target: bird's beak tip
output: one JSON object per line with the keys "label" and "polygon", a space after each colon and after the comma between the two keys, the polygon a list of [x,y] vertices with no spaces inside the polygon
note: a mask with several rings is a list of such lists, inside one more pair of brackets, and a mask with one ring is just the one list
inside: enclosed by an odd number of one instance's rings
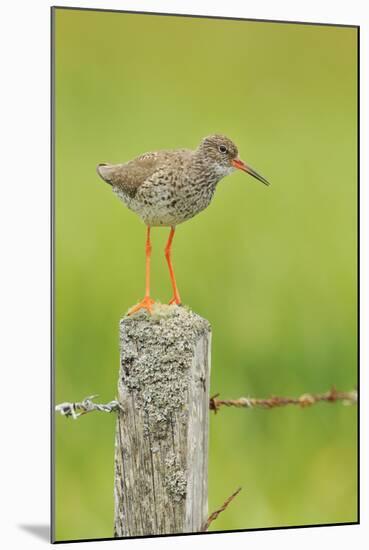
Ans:
{"label": "bird's beak tip", "polygon": [[249,174],[263,183],[267,186],[270,186],[270,182],[263,177],[254,170],[240,159],[236,158],[231,161],[231,163],[233,167],[241,170]]}

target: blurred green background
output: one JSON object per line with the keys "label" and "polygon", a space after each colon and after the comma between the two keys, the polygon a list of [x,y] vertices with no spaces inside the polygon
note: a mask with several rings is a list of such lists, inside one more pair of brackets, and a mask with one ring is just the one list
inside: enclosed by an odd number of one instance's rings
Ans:
{"label": "blurred green background", "polygon": [[[138,217],[126,208],[94,172],[98,162],[124,162],[144,152],[163,148],[196,147],[202,136],[222,132],[237,142],[241,157],[273,183],[270,189],[241,172],[222,180],[210,208],[177,229],[173,251],[178,284],[184,302],[211,322],[213,330],[211,393],[221,392],[221,397],[288,395],[326,391],[335,383],[338,389],[352,390],[356,384],[357,352],[357,211],[357,119],[357,29],[293,24],[201,19],[57,9],[55,13],[56,73],[56,402],[79,400],[97,392],[102,403],[115,397],[119,364],[118,323],[129,307],[143,297],[145,227]],[[219,530],[357,521],[357,454],[356,407],[323,404],[305,409],[245,410],[225,409],[210,418],[209,512],[218,507],[240,485],[244,489],[210,529]],[[56,540],[109,537],[113,534],[113,488],[114,416],[94,413],[75,422],[56,417]],[[153,229],[152,296],[164,302],[171,298],[171,289],[163,252],[169,229]]]}

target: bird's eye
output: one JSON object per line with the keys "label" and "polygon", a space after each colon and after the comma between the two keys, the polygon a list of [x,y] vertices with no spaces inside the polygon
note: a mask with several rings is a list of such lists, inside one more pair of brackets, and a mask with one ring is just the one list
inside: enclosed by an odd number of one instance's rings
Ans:
{"label": "bird's eye", "polygon": [[227,149],[224,145],[220,145],[219,147],[219,151],[222,153],[226,153],[227,151]]}

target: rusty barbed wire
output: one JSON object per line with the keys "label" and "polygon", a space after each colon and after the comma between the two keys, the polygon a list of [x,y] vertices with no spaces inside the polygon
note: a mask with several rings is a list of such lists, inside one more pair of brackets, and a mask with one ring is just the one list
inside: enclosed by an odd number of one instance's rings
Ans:
{"label": "rusty barbed wire", "polygon": [[297,398],[272,396],[268,398],[263,398],[241,397],[237,399],[227,399],[229,400],[218,399],[219,393],[216,394],[209,399],[209,408],[216,414],[220,407],[224,406],[228,407],[251,408],[259,407],[260,408],[269,409],[289,405],[297,405],[301,407],[305,407],[313,405],[320,402],[326,402],[330,403],[342,401],[344,405],[351,405],[357,402],[357,390],[353,390],[348,392],[343,391],[339,391],[333,386],[328,392],[317,394],[306,393]]}
{"label": "rusty barbed wire", "polygon": [[201,529],[201,531],[207,531],[212,521],[214,521],[222,511],[224,511],[232,500],[234,499],[241,490],[240,486],[230,497],[228,497],[220,508],[216,510],[211,514],[203,525]]}
{"label": "rusty barbed wire", "polygon": [[[310,406],[319,402],[332,402],[342,401],[344,405],[351,405],[357,402],[357,390],[353,390],[348,392],[342,391],[337,391],[333,386],[328,392],[317,394],[306,393],[297,398],[272,396],[268,398],[263,398],[241,397],[237,399],[227,399],[229,400],[218,399],[219,393],[212,396],[209,400],[209,408],[216,413],[223,406],[227,407],[250,408],[260,408],[269,409],[289,405],[298,405],[302,407]],[[106,404],[100,404],[92,402],[99,395],[92,395],[79,402],[67,402],[56,405],[55,410],[64,416],[76,419],[85,414],[93,411],[108,412],[117,412],[121,407],[118,401],[114,400]]]}

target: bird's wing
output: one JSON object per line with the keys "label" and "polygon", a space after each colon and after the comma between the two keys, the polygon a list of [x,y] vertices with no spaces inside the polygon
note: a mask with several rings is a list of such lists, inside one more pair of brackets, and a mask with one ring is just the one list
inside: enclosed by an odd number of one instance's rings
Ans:
{"label": "bird's wing", "polygon": [[163,167],[171,153],[170,151],[160,151],[154,152],[146,153],[124,164],[99,164],[97,168],[97,172],[103,180],[132,197],[134,197],[142,184],[155,173]]}
{"label": "bird's wing", "polygon": [[97,168],[97,172],[102,179],[114,187],[118,188],[131,197],[134,197],[140,187],[149,177],[162,168],[167,156],[167,151],[159,151],[161,152],[146,153],[124,164],[99,164]]}

